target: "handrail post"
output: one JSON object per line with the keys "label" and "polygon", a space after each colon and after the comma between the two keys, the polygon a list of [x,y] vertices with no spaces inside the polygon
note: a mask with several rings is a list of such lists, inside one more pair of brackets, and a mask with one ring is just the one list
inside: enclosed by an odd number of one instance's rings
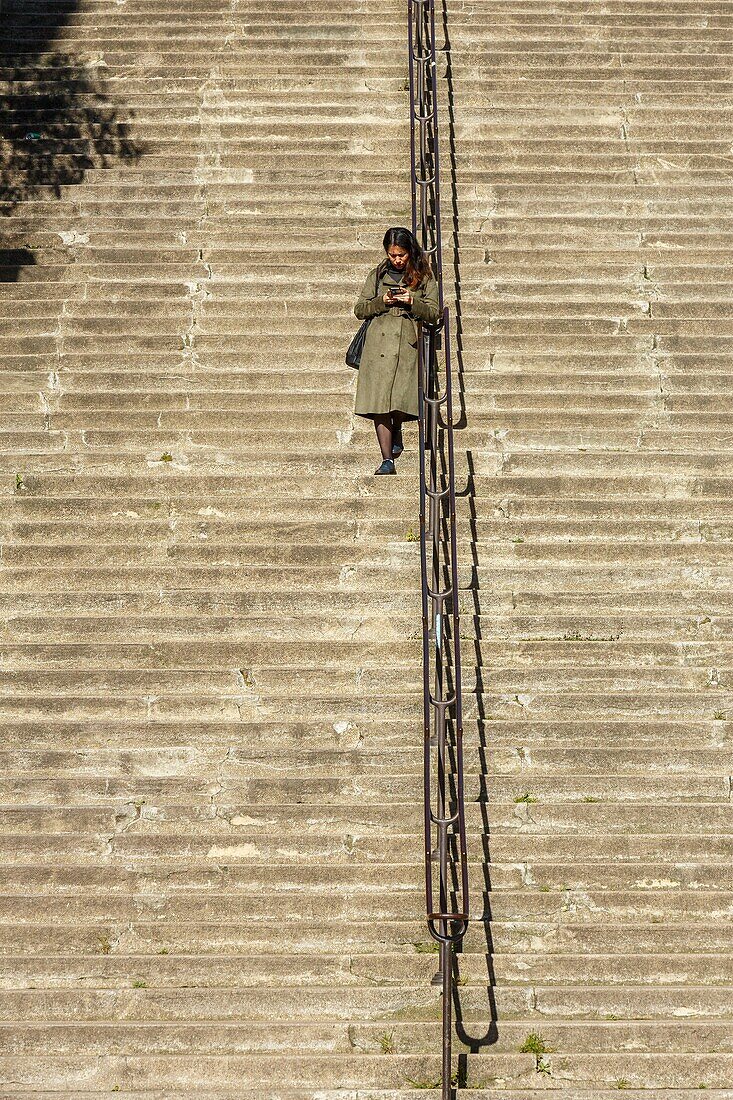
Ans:
{"label": "handrail post", "polygon": [[[469,919],[469,887],[465,828],[459,590],[456,523],[455,460],[453,431],[450,314],[444,302],[440,210],[440,167],[435,15],[435,0],[408,0],[408,37],[410,88],[410,134],[412,230],[430,257],[438,286],[441,317],[436,326],[417,324],[420,488],[420,545],[423,638],[424,846],[426,915],[429,933],[439,944],[439,970],[434,979],[442,988],[442,1100],[452,1100],[452,1006],[455,950],[465,934]],[[453,771],[449,757],[449,720],[453,720]],[[455,794],[450,793],[449,776],[455,777]],[[441,393],[439,346],[444,374]],[[457,855],[451,850],[451,839],[457,841]]]}

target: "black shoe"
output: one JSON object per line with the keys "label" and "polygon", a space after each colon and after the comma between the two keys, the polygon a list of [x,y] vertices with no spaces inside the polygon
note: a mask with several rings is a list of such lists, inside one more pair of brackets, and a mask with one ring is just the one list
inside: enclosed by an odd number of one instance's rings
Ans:
{"label": "black shoe", "polygon": [[392,459],[399,457],[403,453],[404,447],[402,437],[397,437],[393,440],[392,453]]}
{"label": "black shoe", "polygon": [[395,463],[390,459],[385,459],[377,470],[375,471],[375,475],[396,474]]}

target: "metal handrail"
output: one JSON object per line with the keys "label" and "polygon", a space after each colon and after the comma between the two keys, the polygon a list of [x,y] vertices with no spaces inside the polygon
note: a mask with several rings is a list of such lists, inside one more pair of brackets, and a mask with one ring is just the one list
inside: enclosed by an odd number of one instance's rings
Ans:
{"label": "metal handrail", "polygon": [[[435,19],[435,0],[408,0],[408,34],[410,98],[412,229],[427,254],[433,257],[433,267],[438,286],[441,317],[436,325],[418,324],[418,377],[420,489],[420,546],[422,591],[423,652],[424,799],[425,912],[429,934],[439,943],[440,963],[434,982],[442,986],[442,1099],[451,1099],[452,1000],[454,989],[455,950],[465,934],[469,920],[469,896],[464,801],[462,703],[452,386],[450,311],[444,302],[440,205],[440,164]],[[450,648],[445,644],[446,605],[449,601]],[[453,763],[449,756],[449,721],[453,720]],[[442,393],[438,376],[441,366],[445,374]],[[455,787],[449,793],[449,778]]]}

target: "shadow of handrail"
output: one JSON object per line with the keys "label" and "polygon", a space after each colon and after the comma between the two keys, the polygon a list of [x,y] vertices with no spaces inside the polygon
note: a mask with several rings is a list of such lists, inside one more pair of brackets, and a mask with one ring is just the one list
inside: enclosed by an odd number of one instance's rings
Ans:
{"label": "shadow of handrail", "polygon": [[[448,158],[450,183],[455,293],[455,342],[457,393],[460,404],[460,414],[454,421],[454,428],[465,428],[467,424],[462,313],[460,223],[457,178],[455,103],[449,23],[446,0],[442,0],[442,20],[446,66],[445,81],[448,105]],[[480,801],[482,824],[482,857],[484,908],[483,923],[486,942],[487,992],[488,1026],[482,1034],[471,1034],[465,1022],[459,984],[460,953],[455,956],[456,979],[453,983],[455,1024],[458,1037],[471,1054],[496,1043],[498,1039],[498,1023],[495,991],[496,979],[493,963],[494,947],[491,926],[491,864],[489,804],[484,796]],[[481,613],[474,455],[467,450],[468,479],[465,491],[459,495],[468,502],[472,579],[470,590],[473,601],[474,647],[476,685],[478,754],[483,788],[488,770],[486,739],[486,719],[481,642]],[[458,1055],[456,1084],[459,1089],[468,1084],[468,1052]]]}

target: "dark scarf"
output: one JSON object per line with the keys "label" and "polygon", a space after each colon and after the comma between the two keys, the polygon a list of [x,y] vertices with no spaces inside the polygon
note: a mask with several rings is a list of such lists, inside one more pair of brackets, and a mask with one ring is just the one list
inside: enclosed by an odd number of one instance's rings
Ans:
{"label": "dark scarf", "polygon": [[388,263],[384,274],[397,281],[400,282],[405,274],[405,270],[399,270],[395,268],[389,263]]}

